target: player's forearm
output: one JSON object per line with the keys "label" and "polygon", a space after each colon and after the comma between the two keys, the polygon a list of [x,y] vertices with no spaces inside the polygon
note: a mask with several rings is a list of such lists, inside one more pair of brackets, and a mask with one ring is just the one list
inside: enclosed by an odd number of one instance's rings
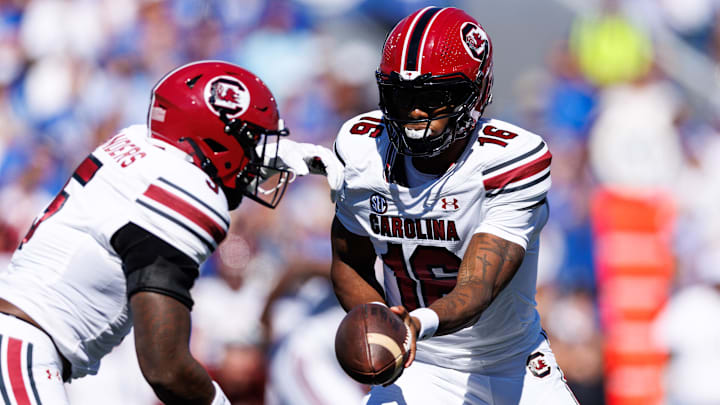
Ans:
{"label": "player's forearm", "polygon": [[331,269],[331,279],[335,293],[342,307],[347,311],[358,305],[369,302],[377,301],[384,302],[384,297],[377,291],[378,286],[374,286],[369,282],[363,278],[354,270],[343,264],[334,263]]}
{"label": "player's forearm", "polygon": [[196,361],[191,358],[179,364],[169,364],[168,368],[176,368],[172,371],[168,371],[166,375],[159,378],[147,379],[157,396],[164,404],[180,404],[184,405],[197,404],[211,404],[214,394],[214,388],[211,380],[205,369]]}
{"label": "player's forearm", "polygon": [[383,290],[375,277],[374,266],[376,255],[369,237],[353,234],[344,227],[338,218],[335,218],[332,225],[331,238],[333,252],[331,266],[331,279],[335,293],[340,303],[347,312],[359,304],[375,301],[385,302],[382,295]]}
{"label": "player's forearm", "polygon": [[456,287],[447,295],[437,300],[430,306],[438,315],[439,325],[435,335],[449,334],[475,323],[496,297],[512,279],[524,257],[524,250],[521,246],[490,234],[475,234],[471,240],[458,272]]}
{"label": "player's forearm", "polygon": [[161,401],[166,404],[210,404],[215,394],[211,379],[204,368],[191,356],[188,346],[190,330],[190,314],[188,309],[178,301],[165,295],[149,292],[139,292],[129,299],[134,318],[135,340],[139,364],[143,375]]}
{"label": "player's forearm", "polygon": [[491,288],[485,280],[470,280],[458,286],[450,293],[434,302],[430,307],[433,310],[438,314],[439,325],[435,335],[444,335],[452,333],[471,325],[477,321],[482,313],[490,304],[492,299]]}

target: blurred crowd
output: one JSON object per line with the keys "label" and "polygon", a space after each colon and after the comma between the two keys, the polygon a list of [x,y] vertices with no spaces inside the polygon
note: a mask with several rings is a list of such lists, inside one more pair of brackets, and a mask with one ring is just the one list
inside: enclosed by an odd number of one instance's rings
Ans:
{"label": "blurred crowd", "polygon": [[[720,182],[720,103],[715,102],[720,56],[720,23],[717,0],[593,1],[594,7],[576,7],[574,20],[564,38],[542,38],[550,44],[547,60],[512,79],[513,87],[504,91],[512,107],[500,109],[491,105],[485,115],[507,120],[544,136],[553,152],[551,218],[543,233],[537,303],[552,346],[573,390],[583,405],[604,404],[603,327],[597,307],[596,242],[591,215],[592,195],[605,188],[629,195],[660,193],[672,201],[675,211],[670,245],[674,259],[674,275],[666,307],[658,313],[655,337],[670,352],[666,376],[667,404],[720,404],[720,388],[711,380],[720,348],[720,280]],[[457,5],[472,13],[482,6],[472,1],[377,0],[0,0],[0,269],[8,259],[36,215],[62,187],[68,175],[91,149],[123,127],[144,122],[151,88],[166,71],[194,59],[221,59],[236,63],[258,74],[275,94],[293,140],[331,145],[342,121],[378,106],[374,75],[384,37],[395,22],[423,5]],[[311,404],[356,403],[367,388],[351,382],[336,365],[333,349],[334,331],[343,315],[327,279],[330,259],[329,230],[334,211],[323,179],[303,178],[294,183],[275,213],[250,202],[235,210],[230,234],[205,267],[192,292],[194,298],[192,350],[236,404]],[[68,387],[74,404],[95,403],[100,395],[106,404],[154,404],[154,397],[139,373],[130,338],[107,358],[98,376],[74,382]],[[504,74],[496,62],[496,78]]]}

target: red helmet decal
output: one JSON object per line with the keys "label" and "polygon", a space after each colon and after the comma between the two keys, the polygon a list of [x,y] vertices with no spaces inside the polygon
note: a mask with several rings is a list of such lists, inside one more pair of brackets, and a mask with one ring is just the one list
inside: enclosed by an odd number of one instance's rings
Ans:
{"label": "red helmet decal", "polygon": [[207,105],[214,114],[219,116],[221,111],[227,111],[227,118],[235,118],[245,112],[250,107],[250,93],[245,85],[236,78],[231,76],[218,76],[208,81],[204,90],[204,98]]}
{"label": "red helmet decal", "polygon": [[462,25],[461,32],[462,42],[466,50],[471,57],[480,62],[484,62],[488,49],[488,37],[484,30],[477,25],[471,22],[467,22]]}

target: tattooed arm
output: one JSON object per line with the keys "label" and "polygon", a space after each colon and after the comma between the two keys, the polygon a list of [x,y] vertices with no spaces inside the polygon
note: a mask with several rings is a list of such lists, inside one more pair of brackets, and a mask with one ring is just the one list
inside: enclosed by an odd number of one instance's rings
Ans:
{"label": "tattooed arm", "polygon": [[140,367],[145,378],[152,387],[159,399],[166,404],[210,404],[215,394],[211,379],[205,370],[191,355],[189,350],[190,324],[190,313],[187,307],[175,299],[166,295],[150,292],[140,292],[133,295],[130,300],[134,321],[135,344]]}
{"label": "tattooed arm", "polygon": [[[512,279],[524,259],[525,250],[521,246],[486,232],[473,235],[458,271],[457,283],[451,292],[431,304],[429,308],[436,312],[439,320],[439,324],[434,336],[450,334],[475,323],[492,301]],[[390,309],[404,320],[416,338],[420,329],[420,321],[415,317],[410,315],[404,306],[394,306]],[[409,367],[414,360],[416,351],[416,339],[410,343],[410,353],[404,367]]]}
{"label": "tattooed arm", "polygon": [[450,293],[434,302],[430,308],[437,312],[440,321],[438,330],[434,335],[444,335],[449,334],[475,323],[486,308],[490,305],[493,300],[512,279],[523,260],[525,251],[521,246],[491,234],[480,233],[473,236],[458,271],[457,284]]}
{"label": "tattooed arm", "polygon": [[[447,335],[473,324],[478,320],[484,310],[490,305],[492,301],[512,279],[524,259],[524,250],[521,246],[486,232],[473,235],[458,271],[457,283],[451,292],[432,303],[429,307],[437,313],[440,325],[434,335]],[[413,326],[415,331],[419,330],[420,326],[418,318],[410,317],[405,307],[393,307],[392,310]]]}

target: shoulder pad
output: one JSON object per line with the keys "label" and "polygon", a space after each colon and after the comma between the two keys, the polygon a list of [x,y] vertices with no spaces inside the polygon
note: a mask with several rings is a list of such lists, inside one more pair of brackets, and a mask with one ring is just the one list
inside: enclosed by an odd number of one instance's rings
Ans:
{"label": "shoulder pad", "polygon": [[483,120],[477,135],[480,153],[483,181],[488,197],[493,197],[500,194],[519,193],[526,194],[522,190],[533,190],[530,194],[545,193],[550,185],[550,167],[552,156],[545,142],[540,136],[516,126],[499,120]]}
{"label": "shoulder pad", "polygon": [[382,142],[387,139],[385,126],[382,121],[382,113],[378,110],[358,115],[345,122],[339,131],[334,144],[334,150],[339,159],[347,166],[353,166],[359,159],[363,160],[367,158],[368,153],[377,153],[378,147],[378,142]]}

